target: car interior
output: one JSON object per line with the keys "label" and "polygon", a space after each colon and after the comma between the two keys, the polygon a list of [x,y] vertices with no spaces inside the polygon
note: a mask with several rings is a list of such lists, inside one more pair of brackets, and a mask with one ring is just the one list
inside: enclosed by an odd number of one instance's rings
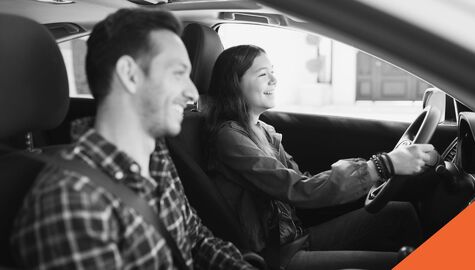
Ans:
{"label": "car interior", "polygon": [[[71,135],[72,122],[85,117],[93,117],[96,109],[93,98],[70,97],[67,70],[58,45],[65,41],[86,37],[96,21],[119,7],[139,6],[145,1],[104,1],[91,17],[83,19],[71,13],[71,22],[48,20],[46,15],[32,15],[43,7],[40,2],[23,3],[10,13],[23,15],[6,14],[0,9],[0,156],[0,202],[2,214],[0,221],[0,267],[15,267],[9,246],[9,238],[14,218],[21,205],[23,198],[44,166],[58,166],[37,157],[52,155],[73,142]],[[374,153],[393,149],[402,143],[432,143],[441,155],[441,159],[422,174],[402,179],[399,185],[388,185],[380,190],[371,190],[376,194],[369,204],[377,211],[389,200],[411,201],[416,208],[427,238],[435,233],[468,205],[475,196],[475,115],[470,107],[439,89],[431,88],[425,91],[423,105],[425,109],[413,123],[326,115],[273,111],[265,112],[261,120],[274,126],[277,131],[283,134],[285,147],[304,170],[315,173],[327,170],[335,160],[356,156],[368,158]],[[217,236],[232,242],[244,253],[249,250],[235,216],[207,174],[204,157],[205,148],[204,115],[201,109],[204,104],[214,62],[224,48],[216,29],[225,22],[295,28],[302,23],[292,16],[252,1],[193,1],[167,4],[163,6],[173,11],[184,23],[183,39],[193,67],[191,77],[200,94],[200,102],[190,105],[184,116],[181,134],[166,141],[189,200],[206,226]],[[298,215],[306,226],[320,223],[367,204],[368,197],[347,204],[317,209],[297,209]],[[31,5],[32,20],[19,10]],[[87,9],[91,1],[85,1],[82,8]]]}

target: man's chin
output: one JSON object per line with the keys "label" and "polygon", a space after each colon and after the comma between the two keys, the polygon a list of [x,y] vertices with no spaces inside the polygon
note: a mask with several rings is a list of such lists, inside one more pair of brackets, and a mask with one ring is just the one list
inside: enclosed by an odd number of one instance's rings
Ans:
{"label": "man's chin", "polygon": [[181,131],[181,123],[176,126],[171,126],[167,129],[166,136],[168,136],[173,137],[178,135]]}
{"label": "man's chin", "polygon": [[157,129],[157,128],[152,130],[151,134],[154,138],[171,137],[177,136],[181,131],[181,124],[179,125],[169,126],[165,128],[161,127],[163,128]]}

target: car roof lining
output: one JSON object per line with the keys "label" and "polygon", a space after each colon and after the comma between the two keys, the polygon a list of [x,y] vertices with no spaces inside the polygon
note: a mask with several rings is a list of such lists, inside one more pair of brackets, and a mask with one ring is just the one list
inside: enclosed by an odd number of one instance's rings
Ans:
{"label": "car roof lining", "polygon": [[[70,4],[59,5],[31,0],[2,0],[0,3],[0,10],[7,10],[9,14],[25,16],[34,20],[42,24],[60,22],[65,20],[85,26],[92,25],[106,16],[120,8],[135,7],[141,6],[125,0],[83,0]],[[223,10],[249,11],[271,13],[276,13],[274,9],[266,8],[261,5],[251,1],[232,1],[206,2],[179,2],[154,6],[147,8],[162,8],[176,12],[177,15],[186,17],[188,13],[192,13],[197,14],[199,18],[208,17],[218,18],[216,15]]]}
{"label": "car roof lining", "polygon": [[[274,9],[264,6],[253,1],[244,1],[229,0],[216,2],[208,1],[186,2],[178,2],[153,6],[145,6],[148,8],[166,9],[172,11],[184,22],[197,22],[211,27],[221,23],[233,21],[259,23],[258,19],[267,20],[271,25],[290,26],[298,24],[296,19],[282,15]],[[0,10],[8,10],[9,14],[25,16],[34,20],[42,24],[48,24],[61,22],[65,24],[76,24],[88,31],[92,30],[93,26],[104,17],[120,8],[133,7],[141,7],[126,0],[85,0],[77,1],[72,4],[56,5],[49,3],[39,2],[32,0],[2,0],[0,3]],[[237,19],[231,14],[244,14]],[[61,38],[67,37],[66,32]]]}
{"label": "car roof lining", "polygon": [[0,11],[8,10],[8,13],[16,15],[25,16],[42,24],[61,22],[68,18],[67,21],[83,25],[92,22],[96,22],[103,18],[108,14],[113,12],[119,8],[126,7],[136,7],[138,6],[127,1],[104,0],[100,1],[83,0],[70,4],[58,5],[30,0],[2,0],[0,3]]}

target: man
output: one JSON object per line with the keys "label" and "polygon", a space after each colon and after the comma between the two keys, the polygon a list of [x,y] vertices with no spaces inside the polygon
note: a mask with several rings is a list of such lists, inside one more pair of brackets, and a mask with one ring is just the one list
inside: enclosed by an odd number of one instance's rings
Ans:
{"label": "man", "polygon": [[[202,269],[252,269],[250,265],[243,261],[240,253],[232,244],[213,237],[210,231],[204,227],[185,197],[181,183],[163,140],[163,136],[176,135],[180,132],[184,106],[189,102],[195,102],[198,96],[196,89],[189,77],[191,67],[185,47],[179,37],[182,25],[170,12],[135,9],[123,9],[109,16],[95,26],[88,41],[88,51],[86,59],[86,70],[90,87],[98,105],[94,127],[84,133],[72,147],[62,152],[63,158],[80,160],[110,176],[111,180],[123,184],[145,199],[154,209],[176,243],[187,266]],[[52,269],[175,269],[171,251],[163,237],[135,211],[123,204],[121,200],[86,177],[70,171],[50,168],[41,173],[16,220],[12,243],[20,263],[27,268]]]}

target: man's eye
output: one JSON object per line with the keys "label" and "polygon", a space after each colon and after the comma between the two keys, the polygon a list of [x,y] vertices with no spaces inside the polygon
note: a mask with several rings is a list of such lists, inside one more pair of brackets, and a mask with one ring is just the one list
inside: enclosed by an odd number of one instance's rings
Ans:
{"label": "man's eye", "polygon": [[174,74],[176,76],[184,76],[186,72],[181,70],[179,71],[175,71]]}
{"label": "man's eye", "polygon": [[260,77],[266,76],[266,73],[262,73],[262,74],[257,75]]}

